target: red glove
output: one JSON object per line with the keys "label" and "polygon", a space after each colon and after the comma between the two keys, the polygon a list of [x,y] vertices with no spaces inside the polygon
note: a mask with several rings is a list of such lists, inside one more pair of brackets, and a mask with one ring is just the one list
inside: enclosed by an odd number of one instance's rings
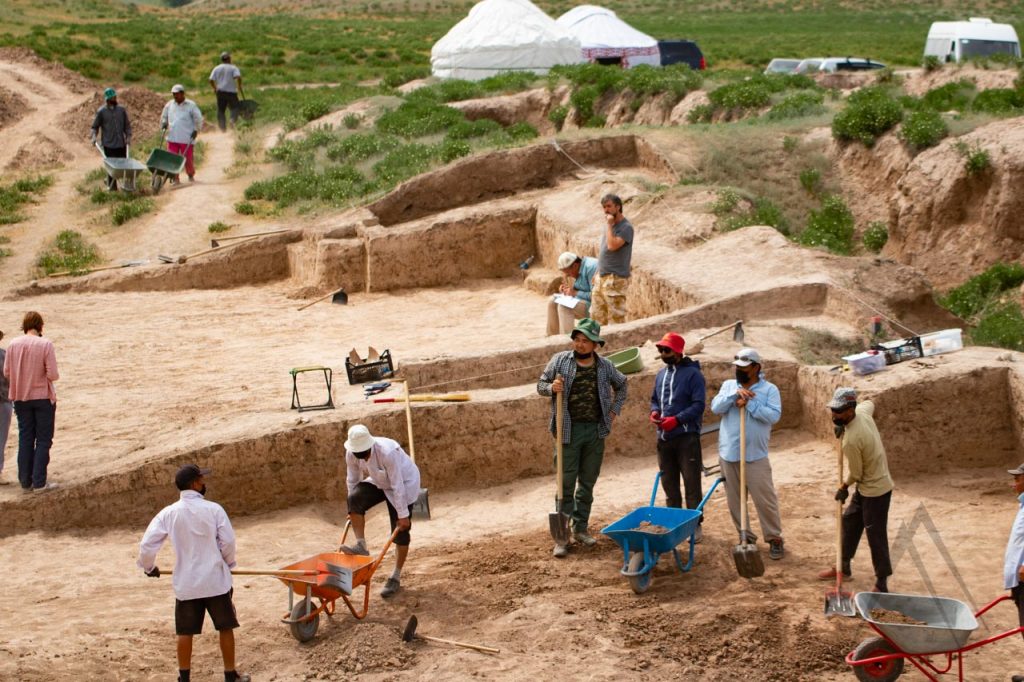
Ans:
{"label": "red glove", "polygon": [[659,428],[665,432],[669,432],[677,428],[679,425],[677,418],[673,416],[670,416],[663,419],[660,424]]}
{"label": "red glove", "polygon": [[660,412],[656,411],[651,411],[649,419],[650,423],[655,424],[659,424],[661,421],[661,416]]}

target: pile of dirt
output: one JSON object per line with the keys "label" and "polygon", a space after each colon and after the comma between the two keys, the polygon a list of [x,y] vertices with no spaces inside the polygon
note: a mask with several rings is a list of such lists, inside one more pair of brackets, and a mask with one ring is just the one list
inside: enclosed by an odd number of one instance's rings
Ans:
{"label": "pile of dirt", "polygon": [[85,93],[97,89],[97,85],[84,76],[67,68],[61,64],[42,59],[33,50],[22,47],[6,47],[0,49],[0,61],[4,61],[30,64],[45,71],[54,78],[73,91],[79,93]]}
{"label": "pile of dirt", "polygon": [[870,617],[877,622],[891,624],[924,625],[928,625],[927,621],[922,621],[911,617],[899,612],[880,608],[870,610]]}
{"label": "pile of dirt", "polygon": [[[169,98],[142,87],[131,86],[117,90],[118,102],[127,110],[132,127],[132,136],[135,143],[141,143],[155,135],[159,129],[160,117],[164,106]],[[97,91],[91,98],[68,112],[60,121],[72,137],[87,139],[91,132],[91,127],[96,111],[105,104],[102,93]]]}
{"label": "pile of dirt", "polygon": [[417,643],[403,644],[401,640],[402,634],[400,629],[377,622],[365,622],[353,627],[348,622],[340,632],[332,633],[329,644],[312,647],[307,657],[309,679],[345,680],[355,675],[377,672],[394,672],[411,667],[415,663]]}
{"label": "pile of dirt", "polygon": [[21,119],[27,113],[32,110],[26,100],[16,93],[0,87],[0,127],[6,126],[14,123]]}
{"label": "pile of dirt", "polygon": [[35,133],[27,142],[20,147],[17,153],[4,169],[10,171],[37,171],[56,168],[72,160],[73,156],[66,149],[50,138],[40,133]]}

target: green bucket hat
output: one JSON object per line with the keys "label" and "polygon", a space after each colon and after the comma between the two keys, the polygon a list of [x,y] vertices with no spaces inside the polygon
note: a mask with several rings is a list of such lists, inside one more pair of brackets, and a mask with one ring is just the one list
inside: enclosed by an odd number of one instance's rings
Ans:
{"label": "green bucket hat", "polygon": [[105,101],[116,98],[116,91],[112,88],[106,88],[103,93]]}
{"label": "green bucket hat", "polygon": [[605,341],[600,336],[600,324],[596,321],[590,318],[582,318],[576,322],[575,327],[570,334],[570,338],[573,338],[576,332],[580,332],[591,341],[601,346],[605,345]]}

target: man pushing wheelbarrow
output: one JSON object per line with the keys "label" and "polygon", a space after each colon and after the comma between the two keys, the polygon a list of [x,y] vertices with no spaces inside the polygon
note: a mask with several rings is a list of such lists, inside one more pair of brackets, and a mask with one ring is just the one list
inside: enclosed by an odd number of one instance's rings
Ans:
{"label": "man pushing wheelbarrow", "polygon": [[[194,101],[185,98],[185,87],[179,83],[172,87],[172,100],[166,103],[161,115],[160,127],[166,136],[168,151],[185,157],[185,170],[190,182],[195,180],[195,172],[193,149],[196,138],[203,125],[202,113]],[[171,184],[176,184],[181,180],[177,174],[171,178]]]}

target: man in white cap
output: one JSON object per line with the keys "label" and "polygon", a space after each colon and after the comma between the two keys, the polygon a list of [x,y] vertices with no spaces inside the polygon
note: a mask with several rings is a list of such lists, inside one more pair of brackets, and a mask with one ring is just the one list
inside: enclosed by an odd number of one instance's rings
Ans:
{"label": "man in white cap", "polygon": [[[850,566],[862,536],[866,532],[876,579],[873,592],[888,592],[887,579],[892,573],[887,534],[888,515],[894,484],[888,469],[886,453],[877,427],[873,419],[874,405],[872,401],[857,402],[857,392],[851,387],[842,387],[835,390],[833,397],[827,406],[831,411],[837,437],[841,438],[841,447],[847,462],[847,475],[834,500],[845,503],[849,496],[848,487],[856,482],[857,488],[842,516],[842,539],[841,568],[844,578],[850,578],[852,574]],[[821,580],[836,580],[836,567],[818,573]]]}
{"label": "man in white cap", "polygon": [[588,317],[592,293],[593,280],[597,270],[598,260],[592,257],[581,257],[573,252],[565,251],[558,257],[558,267],[565,279],[559,289],[560,296],[576,299],[570,308],[567,301],[560,302],[553,297],[548,306],[547,335],[570,334],[574,328],[576,320]]}
{"label": "man in white cap", "polygon": [[[1019,502],[1019,506],[1011,530],[1004,561],[1004,588],[1011,590],[1011,596],[1017,608],[1019,624],[1024,628],[1024,462],[1016,468],[1008,471],[1013,477],[1012,488]],[[1024,674],[1012,676],[1011,682],[1024,682]]]}
{"label": "man in white cap", "polygon": [[[784,558],[784,548],[778,499],[772,477],[772,470],[768,458],[768,448],[772,426],[781,419],[782,409],[781,398],[778,388],[763,377],[761,356],[754,348],[743,348],[734,356],[735,380],[726,380],[711,405],[712,412],[721,416],[719,435],[719,450],[721,470],[725,480],[728,504],[737,532],[741,528],[740,499],[746,492],[740,490],[740,408],[746,408],[746,443],[745,452],[747,488],[756,508],[762,531],[770,548],[769,557],[776,560]],[[753,544],[756,540],[748,525],[747,543]]]}
{"label": "man in white cap", "polygon": [[356,542],[351,545],[342,545],[338,550],[347,554],[369,555],[365,540],[365,515],[368,510],[382,501],[386,503],[392,531],[398,530],[394,543],[396,547],[396,563],[394,571],[381,592],[381,597],[392,597],[400,588],[400,576],[409,551],[412,508],[420,492],[420,476],[417,466],[396,441],[388,438],[372,436],[365,425],[357,424],[349,429],[345,444],[347,473],[347,503],[348,515]]}
{"label": "man in white cap", "polygon": [[226,110],[230,108],[230,119],[233,127],[237,120],[239,111],[239,94],[242,90],[242,79],[240,69],[232,63],[230,53],[226,51],[221,54],[221,63],[212,70],[209,80],[216,97],[218,125],[222,132],[226,130]]}
{"label": "man in white cap", "polygon": [[[175,154],[184,155],[186,159],[185,169],[190,182],[194,181],[195,171],[193,152],[193,147],[199,131],[203,125],[203,119],[201,111],[194,101],[185,98],[185,87],[179,83],[172,87],[172,100],[166,103],[161,115],[160,127],[166,134],[168,146],[168,151]],[[175,184],[181,179],[177,175],[170,181]]]}

